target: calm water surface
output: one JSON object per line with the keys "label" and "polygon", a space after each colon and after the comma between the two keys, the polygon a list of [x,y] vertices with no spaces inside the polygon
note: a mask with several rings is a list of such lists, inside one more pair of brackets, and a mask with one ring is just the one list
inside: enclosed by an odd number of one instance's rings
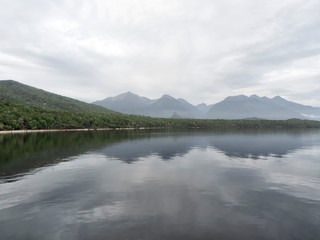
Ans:
{"label": "calm water surface", "polygon": [[0,135],[0,239],[129,239],[173,239],[177,240],[198,239],[320,239],[320,132],[315,130],[307,131],[269,131],[265,132],[253,131],[189,131],[185,132],[145,131],[51,133],[16,135]]}

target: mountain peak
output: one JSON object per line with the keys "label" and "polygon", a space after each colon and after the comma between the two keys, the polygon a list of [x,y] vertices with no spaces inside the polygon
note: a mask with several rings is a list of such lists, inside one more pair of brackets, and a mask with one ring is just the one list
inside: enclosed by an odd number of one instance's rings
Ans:
{"label": "mountain peak", "polygon": [[138,96],[138,95],[130,91],[125,92],[127,93],[123,93],[123,95],[131,95]]}
{"label": "mountain peak", "polygon": [[139,96],[138,95],[133,93],[130,91],[128,91],[128,92],[120,94],[114,97],[109,98],[112,99],[114,101],[124,100],[133,99],[137,99],[141,97]]}
{"label": "mountain peak", "polygon": [[167,94],[165,94],[159,99],[164,99],[177,100],[175,98]]}
{"label": "mountain peak", "polygon": [[269,98],[265,96],[261,97],[255,94],[253,95],[252,95],[248,98],[253,99],[260,101],[270,101],[270,98]]}
{"label": "mountain peak", "polygon": [[225,97],[225,101],[243,101],[248,99],[248,97],[244,95],[238,95],[236,96],[230,96],[226,98]]}
{"label": "mountain peak", "polygon": [[260,99],[260,97],[258,95],[254,94],[249,97],[255,99]]}
{"label": "mountain peak", "polygon": [[285,99],[278,95],[273,98],[275,100],[285,100]]}

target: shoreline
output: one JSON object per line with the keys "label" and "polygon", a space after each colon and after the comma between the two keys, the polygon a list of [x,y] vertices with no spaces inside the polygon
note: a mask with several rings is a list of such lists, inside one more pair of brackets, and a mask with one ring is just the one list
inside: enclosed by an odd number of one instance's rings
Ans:
{"label": "shoreline", "polygon": [[164,129],[164,127],[140,127],[136,128],[94,128],[76,129],[44,129],[26,130],[8,130],[0,131],[0,135],[9,134],[18,134],[33,133],[52,132],[71,132],[90,131],[103,131],[122,130],[145,130],[160,129]]}
{"label": "shoreline", "polygon": [[[193,125],[195,126],[188,126],[188,124],[179,126],[174,125],[154,127],[134,127],[96,128],[92,128],[56,129],[40,129],[6,130],[0,130],[0,135],[11,134],[41,133],[50,132],[69,132],[102,131],[108,131],[131,130],[145,130],[168,129],[223,129],[311,129],[320,129],[320,121],[308,120],[305,121],[303,120],[296,122],[290,122],[290,118],[289,120],[260,120],[262,121],[244,120],[246,123],[238,122],[235,120],[223,120],[225,124],[211,125],[205,124],[201,126]],[[318,123],[313,125],[314,122]],[[253,123],[259,123],[257,124],[251,124]]]}

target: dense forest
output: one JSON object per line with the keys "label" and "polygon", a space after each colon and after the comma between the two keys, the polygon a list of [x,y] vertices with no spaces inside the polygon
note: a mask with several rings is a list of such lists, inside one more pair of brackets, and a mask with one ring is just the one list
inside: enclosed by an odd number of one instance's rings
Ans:
{"label": "dense forest", "polygon": [[33,107],[7,101],[0,101],[0,130],[42,129],[74,129],[89,128],[93,129],[100,128],[137,128],[141,127],[158,128],[311,128],[320,127],[320,122],[316,121],[292,119],[284,121],[282,120],[223,120],[175,119],[155,118],[133,115],[127,115],[115,113],[103,113],[79,112],[56,110]]}

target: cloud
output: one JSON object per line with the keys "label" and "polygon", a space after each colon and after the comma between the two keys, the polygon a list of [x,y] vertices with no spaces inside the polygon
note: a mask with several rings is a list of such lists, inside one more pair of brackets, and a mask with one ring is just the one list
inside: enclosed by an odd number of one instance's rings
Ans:
{"label": "cloud", "polygon": [[318,30],[320,26],[320,3],[315,0],[256,1],[250,0],[235,1],[183,0],[148,0],[72,1],[25,1],[21,0],[13,1],[4,0],[0,12],[0,30],[2,34],[0,41],[0,79],[12,79],[64,95],[87,101],[94,101],[130,90],[146,97],[155,98],[167,93],[177,97],[182,97],[196,104],[201,102],[214,103],[229,95],[248,94],[284,95],[294,100],[320,106],[318,94],[312,90],[320,88],[320,82],[315,81],[318,77],[320,49]]}

